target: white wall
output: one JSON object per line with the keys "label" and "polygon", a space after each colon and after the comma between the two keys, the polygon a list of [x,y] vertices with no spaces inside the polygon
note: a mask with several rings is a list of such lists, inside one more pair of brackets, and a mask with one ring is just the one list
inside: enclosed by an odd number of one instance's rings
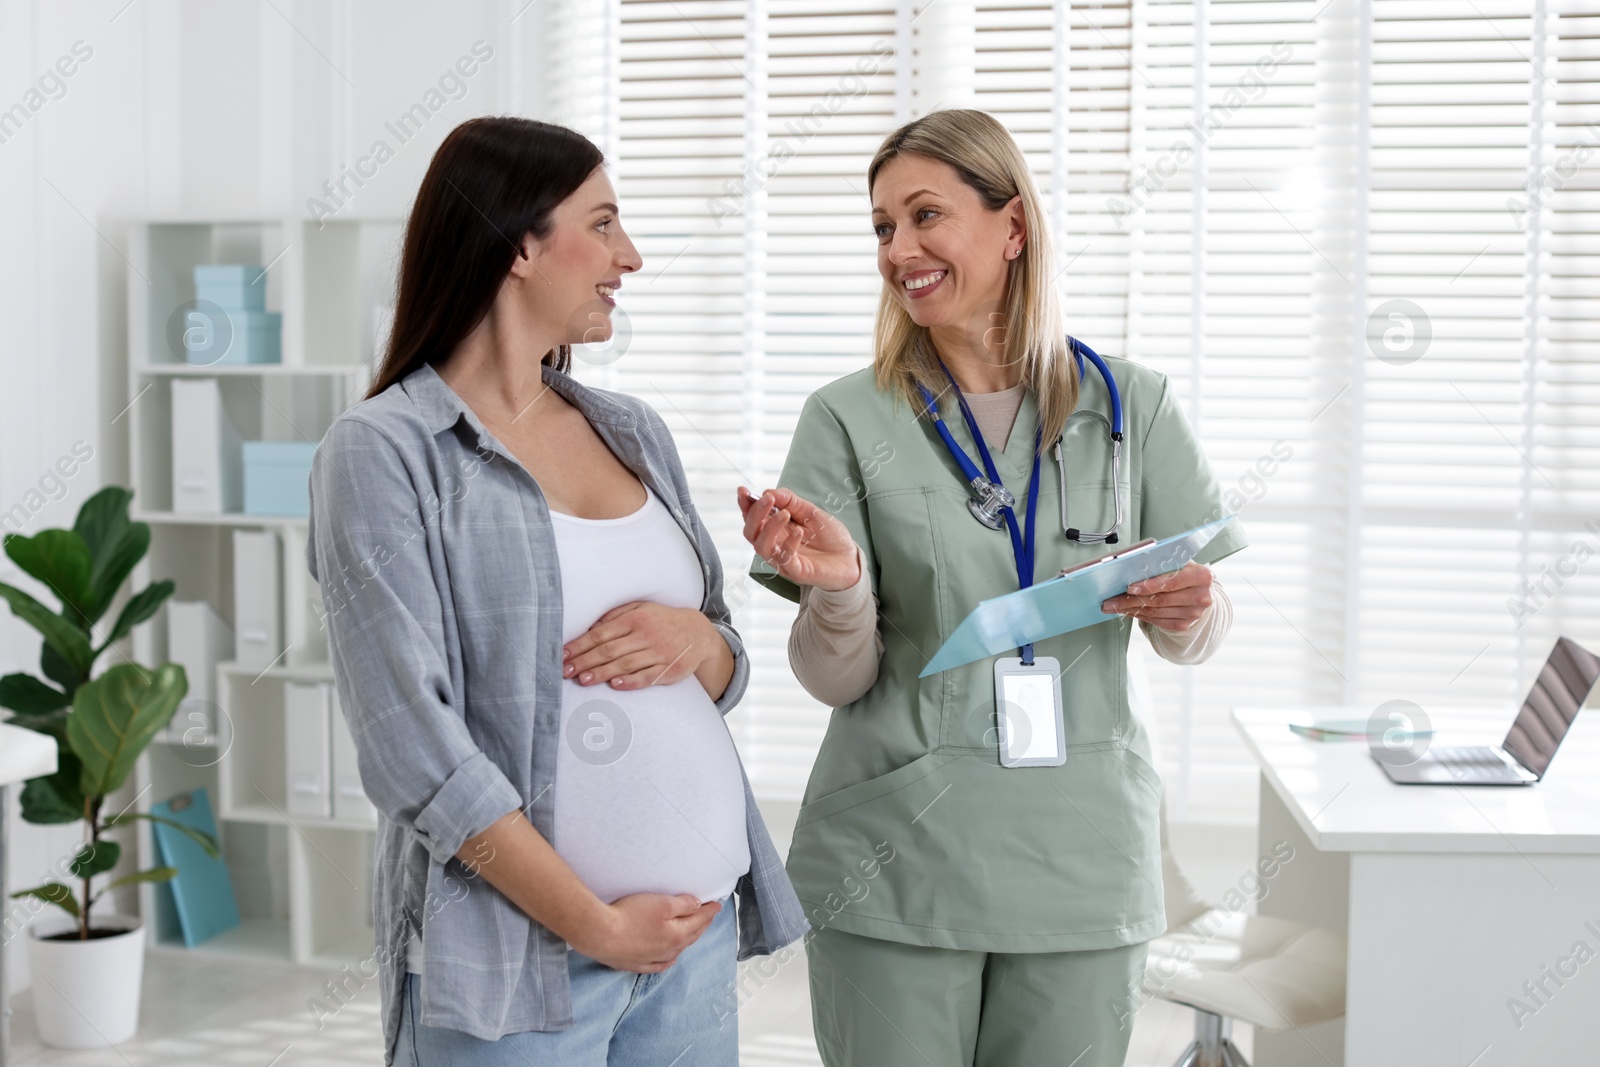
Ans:
{"label": "white wall", "polygon": [[[535,58],[550,0],[458,0],[446,3],[263,0],[113,0],[68,4],[34,0],[0,0],[0,112],[22,105],[0,129],[0,441],[0,521],[20,534],[72,524],[80,504],[105,484],[126,484],[126,330],[128,220],[153,215],[251,216],[310,212],[306,203],[382,138],[395,154],[345,202],[341,215],[402,217],[434,149],[451,127],[478,113],[513,113],[571,121],[539,110],[539,99],[563,97]],[[77,844],[77,828],[41,828],[19,822],[14,795],[5,815],[10,826],[9,886],[29,886]],[[6,613],[0,616],[0,673],[37,672],[39,642],[35,632]],[[438,104],[418,133],[403,145],[384,125],[416,103]],[[493,53],[459,89],[439,81],[479,40]],[[52,468],[82,440],[94,456],[69,478],[52,480]],[[28,984],[22,944],[6,945],[12,993]],[[0,580],[31,589],[32,580],[0,558]],[[58,58],[72,56],[75,44],[85,60],[63,64],[71,76],[54,80]]]}

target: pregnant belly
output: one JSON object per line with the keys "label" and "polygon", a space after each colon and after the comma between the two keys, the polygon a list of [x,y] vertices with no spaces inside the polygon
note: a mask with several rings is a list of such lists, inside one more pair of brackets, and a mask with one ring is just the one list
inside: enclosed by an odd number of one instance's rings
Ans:
{"label": "pregnant belly", "polygon": [[622,692],[563,680],[563,725],[556,777],[554,848],[598,897],[607,903],[637,892],[690,893],[703,901],[724,898],[749,867],[743,783],[736,751],[723,718],[693,676],[675,684]]}

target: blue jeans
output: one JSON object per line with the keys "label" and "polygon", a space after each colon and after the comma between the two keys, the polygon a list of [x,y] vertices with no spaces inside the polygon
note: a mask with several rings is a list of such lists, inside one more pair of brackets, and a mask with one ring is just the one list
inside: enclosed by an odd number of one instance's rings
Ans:
{"label": "blue jeans", "polygon": [[664,972],[641,974],[613,969],[571,949],[568,954],[574,1024],[565,1030],[518,1032],[487,1042],[455,1029],[422,1025],[417,1020],[421,1008],[419,976],[406,972],[401,989],[402,1008],[395,1067],[648,1067],[738,1067],[735,904],[731,893],[707,929]]}

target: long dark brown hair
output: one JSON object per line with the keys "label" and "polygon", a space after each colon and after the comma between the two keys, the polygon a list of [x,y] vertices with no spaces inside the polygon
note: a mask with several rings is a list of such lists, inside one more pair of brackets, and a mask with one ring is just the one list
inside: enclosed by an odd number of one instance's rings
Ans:
{"label": "long dark brown hair", "polygon": [[[487,315],[527,233],[541,240],[550,234],[552,210],[576,191],[603,162],[603,153],[582,134],[561,126],[521,117],[491,116],[467,120],[452,130],[437,149],[421,182],[405,228],[393,324],[382,360],[366,398],[375,396],[423,364],[443,362]],[[563,343],[541,360],[564,372],[571,366],[571,347]]]}

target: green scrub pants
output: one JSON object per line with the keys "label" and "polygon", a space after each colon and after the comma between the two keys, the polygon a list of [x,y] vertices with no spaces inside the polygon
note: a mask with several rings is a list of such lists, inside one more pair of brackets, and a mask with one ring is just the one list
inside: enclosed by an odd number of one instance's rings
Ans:
{"label": "green scrub pants", "polygon": [[1123,1067],[1129,1042],[1147,953],[1147,943],[1096,950],[1030,953],[998,953],[917,946],[826,929],[815,932],[806,947],[816,1043],[827,1067]]}

